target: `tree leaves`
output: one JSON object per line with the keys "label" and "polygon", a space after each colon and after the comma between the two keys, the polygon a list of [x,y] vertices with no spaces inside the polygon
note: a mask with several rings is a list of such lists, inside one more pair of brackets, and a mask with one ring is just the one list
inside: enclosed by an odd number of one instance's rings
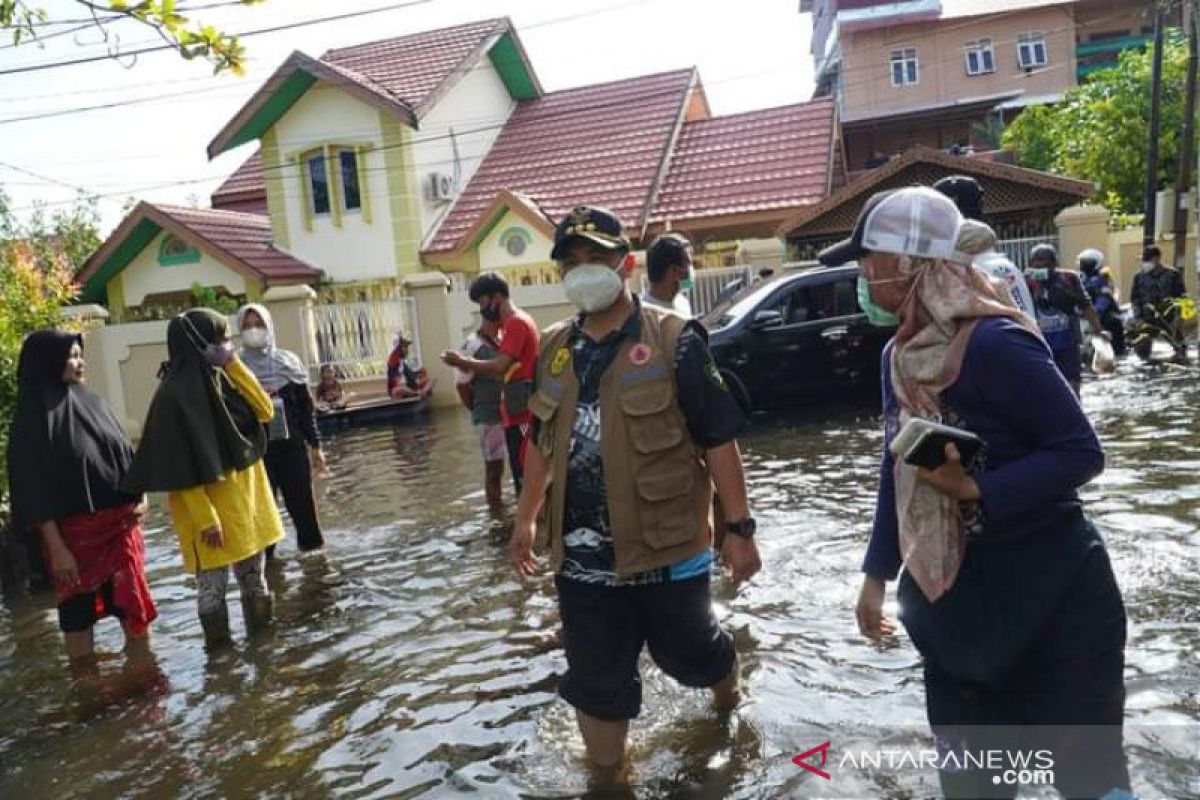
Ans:
{"label": "tree leaves", "polygon": [[[1068,90],[1062,102],[1054,106],[1031,106],[1019,115],[1004,134],[1003,145],[1016,151],[1020,165],[1056,172],[1097,183],[1097,198],[1115,212],[1137,212],[1142,210],[1149,129],[1151,82],[1151,50],[1123,51],[1117,66],[1095,72],[1083,83]],[[1178,135],[1183,126],[1187,46],[1175,36],[1164,44],[1159,146],[1158,186],[1169,185],[1175,175],[1180,144]]]}
{"label": "tree leaves", "polygon": [[[176,0],[145,0],[135,3],[119,0],[96,2],[89,0],[74,0],[78,5],[88,10],[96,27],[106,32],[108,26],[125,19],[132,20],[152,29],[186,60],[203,59],[211,62],[215,74],[227,70],[239,76],[245,74],[246,52],[238,37],[194,21],[180,10]],[[11,31],[14,45],[27,41],[38,41],[41,26],[56,21],[49,18],[45,9],[19,0],[0,0],[0,30]],[[266,0],[240,0],[241,5],[257,5]],[[111,55],[118,59],[122,52],[118,48]]]}

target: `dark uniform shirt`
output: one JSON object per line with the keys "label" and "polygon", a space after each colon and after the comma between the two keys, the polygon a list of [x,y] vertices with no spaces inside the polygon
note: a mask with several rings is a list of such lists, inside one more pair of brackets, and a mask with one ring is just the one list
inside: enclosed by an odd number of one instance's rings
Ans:
{"label": "dark uniform shirt", "polygon": [[[601,379],[614,361],[626,337],[636,341],[641,333],[640,303],[635,300],[633,310],[623,326],[596,342],[583,332],[583,315],[576,319],[566,345],[571,348],[573,369],[580,386],[575,424],[570,443],[563,531],[565,556],[560,575],[565,578],[597,585],[645,584],[684,579],[709,572],[712,564],[711,549],[672,565],[619,579],[615,575],[615,556],[607,506],[602,459],[599,391]],[[694,443],[708,450],[732,441],[747,423],[744,412],[726,386],[700,332],[689,326],[679,338],[675,360],[675,375],[679,404]]]}

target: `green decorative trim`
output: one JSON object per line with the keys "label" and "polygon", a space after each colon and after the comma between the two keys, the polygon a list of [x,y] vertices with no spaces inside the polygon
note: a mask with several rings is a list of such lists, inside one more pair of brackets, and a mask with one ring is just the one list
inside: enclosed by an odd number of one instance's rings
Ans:
{"label": "green decorative trim", "polygon": [[489,56],[512,98],[519,100],[526,100],[538,97],[537,86],[529,72],[511,33],[505,33],[490,50]]}
{"label": "green decorative trim", "polygon": [[525,227],[515,225],[507,228],[497,237],[501,245],[513,236],[517,236],[525,240],[527,244],[532,243],[533,239],[532,235]]}
{"label": "green decorative trim", "polygon": [[[168,234],[161,238],[157,260],[158,264],[164,267],[197,263],[201,261],[201,254],[197,248],[190,246],[185,242],[172,234]],[[179,242],[187,248],[182,252],[171,254],[167,253],[168,245],[174,242]]]}
{"label": "green decorative trim", "polygon": [[107,305],[111,319],[115,322],[121,322],[127,309],[125,304],[123,282],[123,275],[118,272],[108,282],[104,288]]}
{"label": "green decorative trim", "polygon": [[306,232],[312,232],[314,223],[314,202],[310,186],[308,170],[307,159],[300,155],[295,155],[291,158],[295,165],[300,186],[301,208],[303,225]]}
{"label": "green decorative trim", "polygon": [[259,139],[316,83],[317,79],[305,71],[297,69],[290,74],[247,122],[235,132],[224,149],[228,150],[253,140]]}
{"label": "green decorative trim", "polygon": [[281,158],[276,131],[273,127],[265,131],[261,139],[261,150],[267,194],[268,215],[270,219],[274,243],[277,247],[287,250],[290,246],[285,185]]}
{"label": "green decorative trim", "polygon": [[373,148],[369,145],[359,145],[354,148],[356,163],[361,217],[365,224],[372,224],[371,195],[368,184],[369,176],[366,166],[366,156]]}
{"label": "green decorative trim", "polygon": [[100,303],[106,301],[109,296],[108,284],[158,235],[161,229],[158,224],[148,219],[143,219],[133,229],[121,244],[88,281],[83,288],[81,299],[86,302]]}
{"label": "green decorative trim", "polygon": [[422,235],[420,216],[420,203],[412,151],[410,130],[393,114],[380,110],[379,115],[383,144],[392,228],[395,267],[400,275],[421,270],[419,253]]}

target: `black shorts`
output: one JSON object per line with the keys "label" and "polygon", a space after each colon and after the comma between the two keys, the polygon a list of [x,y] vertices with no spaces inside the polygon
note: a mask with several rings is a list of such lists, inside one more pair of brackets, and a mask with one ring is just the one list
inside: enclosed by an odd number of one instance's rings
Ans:
{"label": "black shorts", "polygon": [[114,616],[120,619],[125,615],[114,604],[112,578],[108,578],[98,589],[73,596],[58,605],[59,624],[62,631],[70,633],[87,631],[93,627],[97,621],[106,616]]}
{"label": "black shorts", "polygon": [[667,674],[685,686],[700,688],[712,686],[728,676],[736,661],[732,637],[719,624],[712,610],[709,575],[701,575],[691,579],[643,586],[596,586],[557,577],[556,581],[568,669],[559,687],[559,694],[575,708],[597,719],[613,721],[631,720],[639,714],[641,702],[641,682],[637,663],[644,643],[656,663]]}

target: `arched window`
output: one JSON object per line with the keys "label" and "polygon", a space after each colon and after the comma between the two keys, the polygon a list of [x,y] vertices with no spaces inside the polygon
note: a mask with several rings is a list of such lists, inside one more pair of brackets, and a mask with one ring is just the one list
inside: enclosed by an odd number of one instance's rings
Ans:
{"label": "arched window", "polygon": [[176,236],[169,234],[161,240],[158,256],[158,263],[162,266],[172,266],[184,264],[196,263],[200,261],[200,252]]}
{"label": "arched window", "polygon": [[511,256],[515,258],[524,255],[532,241],[532,235],[523,228],[515,226],[507,229],[499,235],[499,245]]}

